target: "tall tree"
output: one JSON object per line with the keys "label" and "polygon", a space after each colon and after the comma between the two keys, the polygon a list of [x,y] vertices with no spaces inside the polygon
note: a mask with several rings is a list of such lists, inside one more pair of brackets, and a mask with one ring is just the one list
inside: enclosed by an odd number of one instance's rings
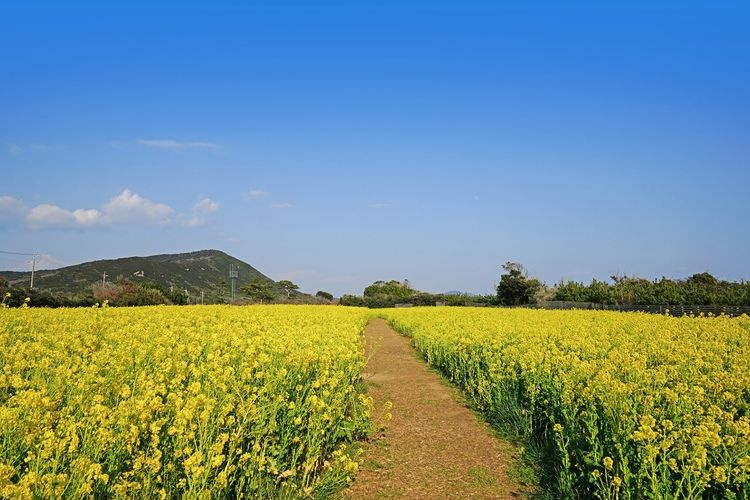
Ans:
{"label": "tall tree", "polygon": [[364,297],[387,296],[393,297],[397,299],[406,299],[413,295],[415,292],[408,283],[408,280],[405,284],[395,280],[387,281],[377,281],[365,288],[363,293]]}
{"label": "tall tree", "polygon": [[500,281],[497,287],[497,297],[499,302],[504,305],[522,305],[534,303],[536,294],[541,288],[541,283],[536,279],[529,278],[526,269],[519,263],[511,262],[507,262],[501,267],[506,271],[501,276]]}
{"label": "tall tree", "polygon": [[259,278],[255,278],[249,283],[239,288],[241,290],[253,299],[261,303],[272,300],[276,297],[268,282]]}
{"label": "tall tree", "polygon": [[283,280],[276,283],[287,293],[287,298],[290,298],[292,292],[298,290],[299,286],[288,280]]}

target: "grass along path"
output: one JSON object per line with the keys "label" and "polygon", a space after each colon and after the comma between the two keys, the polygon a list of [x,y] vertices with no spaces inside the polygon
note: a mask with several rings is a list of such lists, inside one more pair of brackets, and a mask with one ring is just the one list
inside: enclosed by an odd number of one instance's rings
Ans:
{"label": "grass along path", "polygon": [[408,339],[398,334],[382,319],[373,319],[365,331],[368,349],[376,348],[366,367],[365,378],[377,412],[388,400],[393,403],[392,418],[384,430],[365,444],[364,461],[356,480],[342,495],[346,498],[356,499],[399,498],[523,498],[529,494],[508,476],[513,446],[496,438],[488,424],[482,421],[469,409],[456,402],[460,397],[457,390],[447,386],[440,377],[418,358]]}

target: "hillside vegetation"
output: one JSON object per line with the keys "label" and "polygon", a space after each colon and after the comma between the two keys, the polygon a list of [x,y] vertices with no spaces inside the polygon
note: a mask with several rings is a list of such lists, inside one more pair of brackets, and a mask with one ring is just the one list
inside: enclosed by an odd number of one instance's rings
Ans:
{"label": "hillside vegetation", "polygon": [[[126,278],[134,282],[144,281],[155,282],[167,289],[171,287],[180,290],[186,290],[191,295],[199,295],[202,290],[206,296],[223,297],[229,293],[229,269],[232,264],[239,268],[238,287],[247,284],[256,277],[273,284],[272,280],[247,263],[218,250],[202,250],[195,252],[100,260],[65,267],[53,270],[40,270],[35,273],[35,288],[53,293],[75,294],[85,290],[90,290],[93,284],[101,282],[105,272],[109,281]],[[0,276],[6,278],[11,286],[26,285],[30,282],[30,272],[0,271]]]}
{"label": "hillside vegetation", "polygon": [[230,285],[229,270],[232,265],[238,270],[237,299],[243,301],[243,291],[250,284],[262,284],[268,291],[272,301],[279,299],[285,302],[305,300],[314,301],[310,296],[288,288],[293,283],[286,281],[276,282],[247,263],[218,250],[203,250],[195,252],[102,260],[93,261],[52,270],[41,270],[34,273],[34,290],[29,290],[31,272],[0,271],[0,291],[11,290],[10,305],[14,305],[28,296],[32,299],[30,305],[45,306],[80,306],[108,300],[111,305],[130,305],[199,303],[202,299],[204,303],[224,303],[230,300]]}

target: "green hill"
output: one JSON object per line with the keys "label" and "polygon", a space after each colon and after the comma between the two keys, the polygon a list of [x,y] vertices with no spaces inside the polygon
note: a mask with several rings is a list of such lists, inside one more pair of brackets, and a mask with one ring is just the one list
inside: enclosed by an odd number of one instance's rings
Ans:
{"label": "green hill", "polygon": [[[186,290],[190,296],[197,297],[203,291],[206,302],[226,300],[230,294],[229,268],[232,263],[239,269],[238,288],[257,277],[274,285],[275,282],[250,265],[221,251],[215,250],[202,250],[200,251],[177,254],[166,254],[143,257],[129,257],[117,259],[94,261],[52,270],[41,270],[36,272],[34,278],[34,288],[40,291],[48,291],[54,293],[75,294],[90,291],[95,283],[101,282],[105,272],[109,282],[127,279],[136,283],[143,282],[156,282],[167,289],[173,287],[179,290]],[[8,280],[11,286],[28,287],[30,280],[30,272],[0,271],[0,276]]]}

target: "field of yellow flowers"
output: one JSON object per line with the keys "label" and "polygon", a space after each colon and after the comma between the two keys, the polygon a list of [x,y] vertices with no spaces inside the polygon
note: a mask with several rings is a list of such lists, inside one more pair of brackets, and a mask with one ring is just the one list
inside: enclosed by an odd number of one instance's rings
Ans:
{"label": "field of yellow flowers", "polygon": [[555,495],[568,498],[750,498],[750,317],[677,318],[636,313],[465,308],[418,308],[388,310],[382,313],[401,332],[412,337],[417,349],[434,365],[465,390],[490,418],[514,426],[523,436],[544,446],[558,478]]}
{"label": "field of yellow flowers", "polygon": [[158,306],[135,308],[58,309],[0,309],[0,498],[119,497],[162,498],[220,498],[295,497],[315,495],[345,481],[358,466],[344,446],[367,430],[371,402],[357,389],[365,358],[361,334],[369,315],[363,309],[301,306],[209,306],[175,307]]}

